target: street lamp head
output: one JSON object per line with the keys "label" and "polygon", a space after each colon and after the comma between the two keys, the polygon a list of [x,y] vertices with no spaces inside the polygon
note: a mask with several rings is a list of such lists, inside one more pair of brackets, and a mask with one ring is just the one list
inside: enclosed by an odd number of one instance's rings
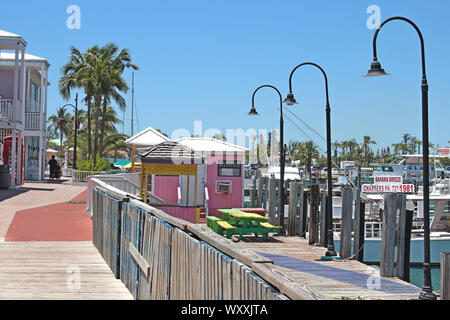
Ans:
{"label": "street lamp head", "polygon": [[248,116],[259,116],[259,115],[256,110],[254,106],[252,106],[250,112],[249,111]]}
{"label": "street lamp head", "polygon": [[293,104],[298,104],[294,97],[293,93],[290,93],[286,96],[288,97],[284,100],[284,104],[285,103],[290,106],[295,105]]}
{"label": "street lamp head", "polygon": [[368,72],[364,77],[368,77],[385,76],[390,75],[390,74],[385,72],[385,70],[381,68],[381,63],[377,60],[376,59],[372,62],[370,70]]}

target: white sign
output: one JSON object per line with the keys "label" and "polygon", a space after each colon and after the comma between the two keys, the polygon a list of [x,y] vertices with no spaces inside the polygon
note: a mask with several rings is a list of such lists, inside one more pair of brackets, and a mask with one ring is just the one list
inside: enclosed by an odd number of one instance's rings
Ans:
{"label": "white sign", "polygon": [[387,184],[383,185],[379,184],[380,185],[370,184],[363,184],[361,187],[361,192],[366,193],[414,193],[415,191],[414,185],[412,184],[391,185]]}
{"label": "white sign", "polygon": [[375,176],[374,174],[374,185],[379,186],[400,186],[403,184],[403,180],[402,176],[397,176],[379,175]]}

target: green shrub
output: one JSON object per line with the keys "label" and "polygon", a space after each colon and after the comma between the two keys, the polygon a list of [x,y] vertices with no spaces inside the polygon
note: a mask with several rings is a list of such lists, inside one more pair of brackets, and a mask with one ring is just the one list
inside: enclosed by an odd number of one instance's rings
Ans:
{"label": "green shrub", "polygon": [[111,169],[111,164],[108,160],[97,157],[96,165],[94,165],[94,163],[93,159],[80,161],[77,162],[77,170],[82,171],[95,171],[97,172],[109,170]]}

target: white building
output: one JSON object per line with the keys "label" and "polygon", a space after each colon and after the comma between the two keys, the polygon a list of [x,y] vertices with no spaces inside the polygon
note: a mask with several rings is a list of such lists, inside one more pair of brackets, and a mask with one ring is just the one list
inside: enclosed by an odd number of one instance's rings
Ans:
{"label": "white building", "polygon": [[[0,30],[0,142],[4,143],[4,138],[12,135],[12,144],[7,159],[2,159],[4,163],[9,163],[11,171],[11,187],[16,187],[21,184],[20,171],[24,180],[36,181],[45,180],[46,144],[47,92],[49,63],[46,59],[25,53],[27,42],[19,35]],[[17,156],[23,153],[23,159]]]}

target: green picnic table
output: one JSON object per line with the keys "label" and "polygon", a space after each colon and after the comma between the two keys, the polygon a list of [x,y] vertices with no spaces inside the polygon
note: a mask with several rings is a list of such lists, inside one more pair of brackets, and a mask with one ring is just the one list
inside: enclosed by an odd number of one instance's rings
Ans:
{"label": "green picnic table", "polygon": [[243,235],[255,234],[255,236],[262,235],[264,239],[267,239],[269,233],[277,233],[281,227],[273,226],[267,222],[269,219],[258,214],[245,212],[237,209],[218,209],[219,212],[222,213],[222,217],[221,221],[213,219],[211,221],[212,228],[215,232],[230,238],[234,235],[239,235],[238,240],[239,242],[241,240]]}

